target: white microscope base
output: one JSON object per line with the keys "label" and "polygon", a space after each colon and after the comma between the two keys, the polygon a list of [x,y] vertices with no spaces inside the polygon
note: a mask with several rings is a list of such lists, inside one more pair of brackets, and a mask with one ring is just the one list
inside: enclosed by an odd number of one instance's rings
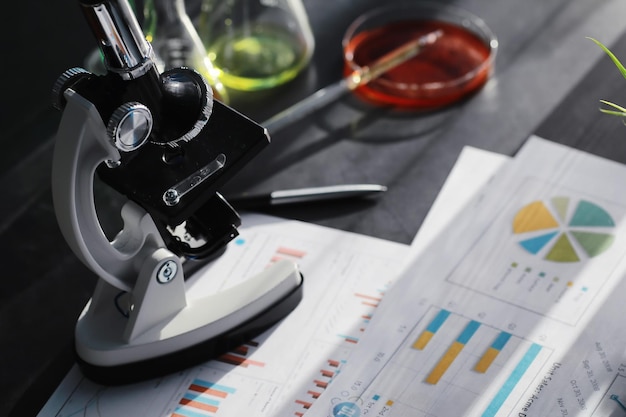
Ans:
{"label": "white microscope base", "polygon": [[[163,375],[212,359],[244,343],[270,327],[290,313],[298,304],[302,297],[302,277],[296,265],[288,261],[281,261],[259,274],[234,287],[191,303],[174,315],[128,341],[125,334],[129,319],[121,315],[113,300],[120,292],[102,280],[98,285],[106,287],[95,290],[105,292],[89,301],[77,323],[75,345],[79,364],[84,374],[96,382],[107,384],[123,384]],[[94,306],[96,299],[107,301]]]}

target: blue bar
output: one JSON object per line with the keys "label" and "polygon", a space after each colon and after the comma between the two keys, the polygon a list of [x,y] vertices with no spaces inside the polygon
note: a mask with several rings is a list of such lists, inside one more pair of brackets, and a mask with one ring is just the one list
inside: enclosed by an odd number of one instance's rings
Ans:
{"label": "blue bar", "polygon": [[494,342],[492,343],[491,348],[500,351],[502,350],[510,338],[512,334],[502,331],[498,336]]}
{"label": "blue bar", "polygon": [[434,334],[443,324],[449,316],[450,312],[444,309],[440,310],[436,317],[430,322],[426,330]]}
{"label": "blue bar", "polygon": [[529,348],[521,360],[514,369],[511,374],[482,415],[482,417],[495,417],[495,416],[503,404],[532,363],[536,358],[542,347],[539,345],[533,343]]}
{"label": "blue bar", "polygon": [[468,342],[473,335],[480,326],[480,323],[476,321],[472,320],[467,325],[463,331],[459,336],[456,341],[464,345]]}
{"label": "blue bar", "polygon": [[203,386],[207,388],[210,388],[229,393],[231,394],[236,392],[236,389],[222,385],[207,381],[200,379],[195,379],[193,383],[197,385],[199,385]]}
{"label": "blue bar", "polygon": [[354,341],[354,342],[358,342],[359,340],[359,338],[347,335],[342,334],[338,334],[338,336],[347,340]]}
{"label": "blue bar", "polygon": [[196,412],[184,406],[180,406],[175,409],[175,413],[188,417],[207,417],[207,414]]}

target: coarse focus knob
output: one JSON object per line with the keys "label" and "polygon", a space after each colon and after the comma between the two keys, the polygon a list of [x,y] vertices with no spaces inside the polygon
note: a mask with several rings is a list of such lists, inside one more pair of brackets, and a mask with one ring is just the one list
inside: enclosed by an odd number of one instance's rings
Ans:
{"label": "coarse focus knob", "polygon": [[64,95],[66,89],[82,78],[91,76],[92,74],[83,68],[79,67],[75,67],[69,69],[62,73],[62,74],[55,82],[52,89],[52,103],[53,107],[59,110],[63,110],[66,104],[66,101]]}
{"label": "coarse focus knob", "polygon": [[129,102],[123,104],[114,111],[109,120],[107,127],[107,131],[115,147],[119,150],[125,152],[133,151],[143,145],[147,140],[151,133],[153,125],[153,119],[152,114],[148,107],[138,102]]}

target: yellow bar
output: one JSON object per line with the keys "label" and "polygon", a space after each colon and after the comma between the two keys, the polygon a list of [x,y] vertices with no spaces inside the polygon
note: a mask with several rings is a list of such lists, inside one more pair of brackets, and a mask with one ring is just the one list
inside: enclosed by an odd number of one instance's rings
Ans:
{"label": "yellow bar", "polygon": [[412,348],[419,350],[423,350],[434,335],[435,334],[429,331],[425,331],[420,334],[420,335],[417,340],[413,343]]}
{"label": "yellow bar", "polygon": [[387,406],[392,406],[394,404],[393,400],[388,400],[386,403]]}
{"label": "yellow bar", "polygon": [[456,341],[455,341],[446,352],[431,372],[427,377],[425,381],[426,382],[433,385],[437,384],[440,379],[461,351],[465,345]]}
{"label": "yellow bar", "polygon": [[480,359],[476,364],[474,368],[475,371],[481,373],[485,373],[496,358],[500,351],[491,347],[490,347]]}

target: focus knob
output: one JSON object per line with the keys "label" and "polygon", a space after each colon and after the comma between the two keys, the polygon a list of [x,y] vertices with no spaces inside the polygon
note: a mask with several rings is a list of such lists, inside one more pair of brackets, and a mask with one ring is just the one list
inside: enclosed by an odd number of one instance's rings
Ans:
{"label": "focus knob", "polygon": [[75,67],[65,71],[55,82],[52,89],[52,103],[53,107],[59,110],[63,110],[65,106],[66,102],[64,95],[66,89],[72,86],[77,81],[80,79],[91,76],[92,74],[86,70],[80,67]]}
{"label": "focus knob", "polygon": [[111,116],[107,125],[107,132],[115,147],[119,150],[125,152],[130,152],[142,146],[147,140],[151,133],[153,125],[153,117],[151,112],[147,106],[137,102],[129,102],[122,105],[115,110]]}

